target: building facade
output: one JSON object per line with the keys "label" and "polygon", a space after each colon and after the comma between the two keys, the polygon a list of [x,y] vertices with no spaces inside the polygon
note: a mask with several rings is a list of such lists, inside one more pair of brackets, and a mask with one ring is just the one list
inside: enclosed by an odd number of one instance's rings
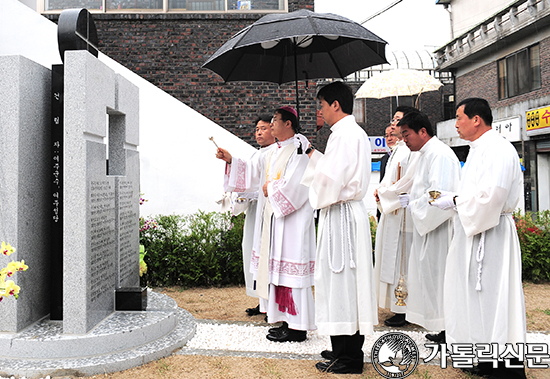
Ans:
{"label": "building facade", "polygon": [[[546,0],[530,0],[481,2],[474,0],[441,0],[437,3],[444,5],[450,12],[454,35],[452,41],[435,52],[439,71],[451,71],[455,78],[455,99],[457,103],[467,97],[481,97],[487,99],[493,110],[493,128],[514,144],[524,166],[525,196],[525,210],[531,211],[550,209],[550,55],[547,49],[550,45],[550,3]],[[456,149],[464,149],[466,142],[459,139],[454,128],[454,120],[449,120],[438,124],[438,132],[441,138]]]}

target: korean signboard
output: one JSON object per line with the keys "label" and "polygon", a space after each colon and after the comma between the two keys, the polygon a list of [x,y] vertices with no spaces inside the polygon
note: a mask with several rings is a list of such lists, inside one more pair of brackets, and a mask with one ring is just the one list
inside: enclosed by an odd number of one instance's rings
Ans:
{"label": "korean signboard", "polygon": [[503,137],[509,141],[514,142],[521,141],[521,131],[520,124],[521,126],[520,117],[514,117],[516,118],[511,118],[492,122],[492,128]]}
{"label": "korean signboard", "polygon": [[530,136],[550,133],[550,106],[530,110],[526,112],[526,131],[528,136]]}
{"label": "korean signboard", "polygon": [[369,138],[371,145],[371,152],[374,153],[385,153],[390,151],[391,150],[387,145],[384,137],[382,136],[371,136]]}

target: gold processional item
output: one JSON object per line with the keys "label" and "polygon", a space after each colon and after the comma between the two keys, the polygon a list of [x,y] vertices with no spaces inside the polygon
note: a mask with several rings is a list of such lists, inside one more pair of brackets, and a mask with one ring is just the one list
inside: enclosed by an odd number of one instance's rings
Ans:
{"label": "gold processional item", "polygon": [[219,148],[215,141],[214,142],[214,137],[212,136],[208,138],[210,139],[208,140],[211,140],[214,144],[216,147],[217,148]]}
{"label": "gold processional item", "polygon": [[[403,208],[403,217],[402,240],[401,258],[400,273],[400,278],[396,287],[394,293],[397,299],[396,305],[401,306],[407,306],[404,300],[408,297],[408,292],[404,273],[406,262],[406,208]],[[401,179],[401,167],[398,163],[398,175],[397,180]]]}
{"label": "gold processional item", "polygon": [[434,190],[428,192],[431,197],[431,201],[430,199],[429,203],[433,203],[436,199],[440,197],[441,193],[441,192]]}
{"label": "gold processional item", "polygon": [[[393,184],[397,183],[401,178],[401,167],[400,162],[398,162],[397,167],[397,178],[395,182]],[[395,215],[397,215],[399,211],[399,209],[396,209],[394,212]]]}

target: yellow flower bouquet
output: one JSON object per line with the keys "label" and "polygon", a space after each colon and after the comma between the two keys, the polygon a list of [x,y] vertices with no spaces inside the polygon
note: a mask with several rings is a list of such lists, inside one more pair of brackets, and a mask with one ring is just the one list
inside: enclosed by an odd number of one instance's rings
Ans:
{"label": "yellow flower bouquet", "polygon": [[[20,287],[15,284],[13,280],[6,280],[6,278],[10,278],[17,272],[26,271],[28,267],[23,260],[19,261],[12,261],[5,267],[0,270],[0,301],[5,297],[12,296],[16,299],[19,297]],[[7,244],[3,241],[0,248],[0,252],[2,255],[9,256],[15,252],[15,250],[9,243]]]}

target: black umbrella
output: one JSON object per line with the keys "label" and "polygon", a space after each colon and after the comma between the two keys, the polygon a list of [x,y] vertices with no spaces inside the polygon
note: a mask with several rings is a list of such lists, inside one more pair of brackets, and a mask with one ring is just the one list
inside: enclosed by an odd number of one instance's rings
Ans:
{"label": "black umbrella", "polygon": [[222,77],[226,82],[235,81],[262,81],[280,84],[295,81],[296,87],[297,108],[299,113],[298,81],[325,78],[343,78],[352,73],[377,64],[387,63],[385,56],[385,48],[386,42],[359,24],[339,15],[318,13],[302,9],[291,13],[266,15],[251,25],[243,29],[226,42],[202,67],[208,68]]}

